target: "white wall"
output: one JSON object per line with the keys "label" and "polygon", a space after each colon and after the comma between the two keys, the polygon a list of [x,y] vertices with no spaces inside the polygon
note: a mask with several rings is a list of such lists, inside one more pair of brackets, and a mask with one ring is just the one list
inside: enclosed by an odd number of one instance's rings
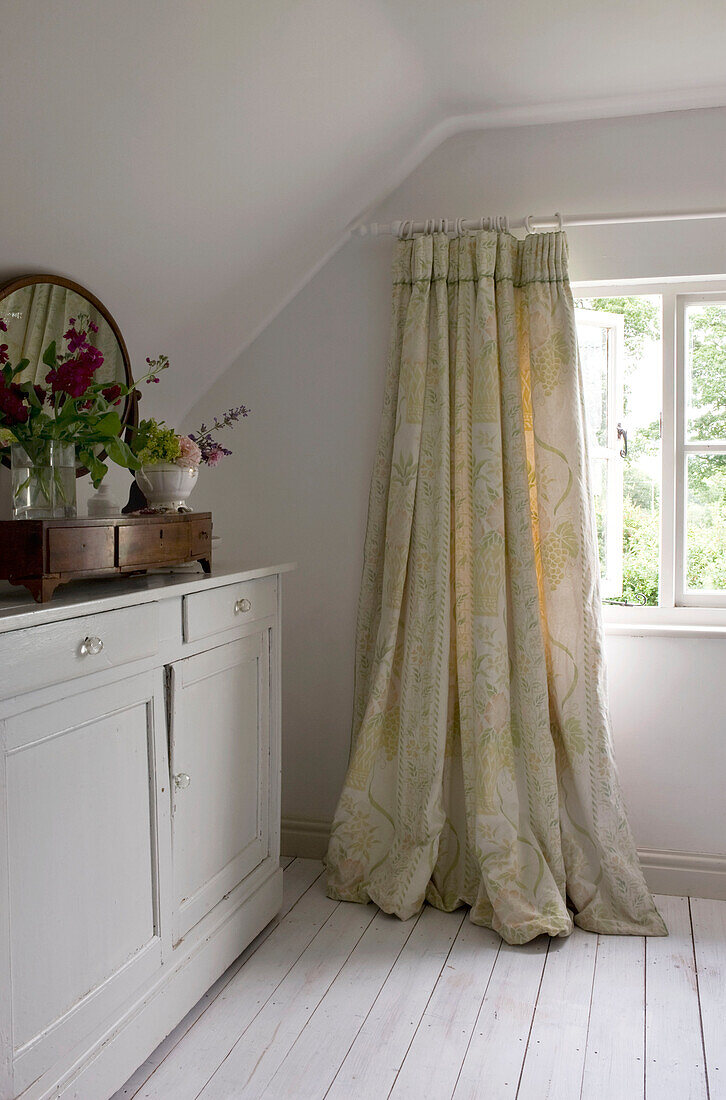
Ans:
{"label": "white wall", "polygon": [[381,403],[387,344],[389,249],[355,241],[331,261],[191,413],[187,428],[241,401],[251,407],[251,416],[224,439],[235,453],[214,470],[202,470],[194,498],[195,507],[213,510],[215,533],[222,535],[219,557],[261,561],[298,561],[298,572],[283,578],[284,732],[283,780],[286,817],[331,818],[348,756],[356,600],[361,570],[368,487]]}
{"label": "white wall", "polygon": [[[252,406],[253,414],[234,436],[235,457],[203,476],[195,504],[213,508],[216,531],[225,538],[224,552],[300,562],[285,588],[283,813],[286,818],[326,821],[332,815],[348,757],[355,618],[368,487],[381,401],[387,341],[391,239],[351,239],[195,407],[188,424],[241,400]],[[372,216],[376,219],[465,215],[709,208],[723,205],[726,174],[726,109],[461,134],[435,151]],[[617,753],[637,841],[642,848],[726,856],[726,817],[722,792],[725,758],[720,667],[726,658],[725,641],[608,638]],[[572,279],[726,273],[726,222],[708,222],[570,230]]]}

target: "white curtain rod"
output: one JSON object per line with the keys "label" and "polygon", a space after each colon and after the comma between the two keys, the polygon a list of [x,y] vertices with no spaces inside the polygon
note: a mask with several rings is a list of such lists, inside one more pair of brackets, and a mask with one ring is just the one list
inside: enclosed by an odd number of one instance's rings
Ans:
{"label": "white curtain rod", "polygon": [[448,232],[459,233],[463,231],[485,229],[497,229],[507,231],[511,229],[525,229],[530,233],[539,230],[552,230],[578,226],[590,226],[658,222],[670,222],[726,218],[726,210],[708,210],[704,211],[674,211],[654,213],[574,214],[537,216],[529,215],[523,218],[511,220],[505,217],[485,217],[477,219],[456,219],[436,218],[423,221],[400,220],[385,224],[374,222],[368,225],[361,225],[352,231],[361,236],[373,236],[390,235],[410,237],[414,234],[422,234],[434,232]]}

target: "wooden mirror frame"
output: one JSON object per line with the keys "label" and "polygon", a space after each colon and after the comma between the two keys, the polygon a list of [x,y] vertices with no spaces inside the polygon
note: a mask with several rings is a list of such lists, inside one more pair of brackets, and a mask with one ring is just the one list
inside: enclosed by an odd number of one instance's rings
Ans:
{"label": "wooden mirror frame", "polygon": [[[128,350],[117,323],[103,303],[92,293],[80,284],[64,277],[50,274],[29,274],[0,285],[0,313],[3,301],[13,293],[28,286],[43,283],[51,284],[72,291],[87,300],[107,322],[118,342],[124,366],[127,385],[134,386]],[[136,427],[138,419],[137,400],[133,391],[126,396],[120,416],[125,436],[128,442],[132,431]],[[88,473],[86,467],[77,467],[76,478],[81,477]],[[2,463],[6,466],[10,466],[9,458],[2,456]]]}

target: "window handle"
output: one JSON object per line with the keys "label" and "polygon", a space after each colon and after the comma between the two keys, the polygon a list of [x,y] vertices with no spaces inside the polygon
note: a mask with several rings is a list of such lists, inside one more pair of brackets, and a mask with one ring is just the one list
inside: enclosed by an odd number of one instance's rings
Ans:
{"label": "window handle", "polygon": [[617,438],[623,440],[623,446],[619,453],[624,460],[628,453],[628,436],[627,429],[623,427],[622,423],[618,423],[617,428]]}

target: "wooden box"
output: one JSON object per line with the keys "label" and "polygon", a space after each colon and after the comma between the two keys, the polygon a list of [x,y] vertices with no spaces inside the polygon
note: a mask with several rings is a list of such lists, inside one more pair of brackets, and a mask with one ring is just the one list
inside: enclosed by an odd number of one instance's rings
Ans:
{"label": "wooden box", "polygon": [[122,515],[118,517],[0,521],[0,578],[28,588],[37,602],[49,601],[57,586],[73,579],[142,573],[148,569],[199,561],[206,573],[211,570],[212,513],[170,513],[153,515]]}

